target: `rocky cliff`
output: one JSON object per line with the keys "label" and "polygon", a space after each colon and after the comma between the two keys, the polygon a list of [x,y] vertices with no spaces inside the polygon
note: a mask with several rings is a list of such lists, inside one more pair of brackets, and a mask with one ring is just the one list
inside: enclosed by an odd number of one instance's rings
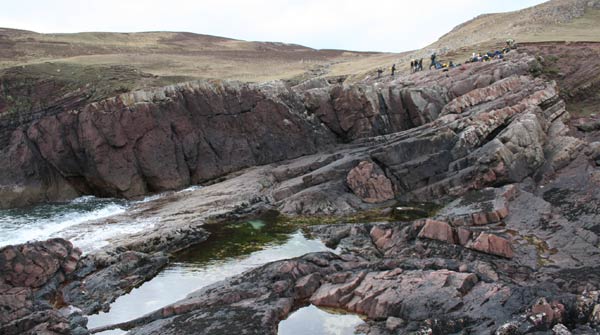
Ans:
{"label": "rocky cliff", "polygon": [[[276,334],[278,322],[306,303],[366,315],[366,334],[443,334],[463,332],[504,334],[559,333],[594,334],[600,325],[598,249],[600,131],[594,118],[577,129],[568,123],[569,113],[557,83],[539,75],[540,60],[530,55],[511,53],[506,59],[466,65],[446,71],[430,71],[354,85],[331,84],[324,80],[311,80],[292,87],[281,82],[254,85],[214,82],[196,82],[122,95],[38,119],[15,130],[1,162],[24,169],[2,169],[4,206],[85,193],[128,197],[185,186],[244,169],[204,188],[184,193],[172,193],[105,222],[155,218],[153,229],[115,238],[102,251],[63,266],[64,257],[42,242],[0,249],[0,266],[6,269],[0,279],[0,307],[6,306],[4,333],[13,334],[58,328],[63,334],[82,327],[78,313],[39,318],[57,311],[48,295],[88,312],[98,311],[119,295],[153,275],[167,260],[163,254],[205,241],[207,233],[201,227],[208,220],[230,220],[274,209],[290,216],[342,217],[367,210],[386,216],[388,223],[366,222],[312,227],[310,231],[342,254],[318,253],[269,264],[188,295],[186,299],[129,322],[104,327],[130,329],[132,334],[162,334],[221,333],[243,328],[250,334]],[[441,208],[420,221],[398,216],[397,202],[435,202]],[[12,255],[34,249],[47,256],[50,270],[40,272],[24,257]],[[37,284],[32,287],[18,283],[13,277]],[[68,241],[53,241],[69,249]],[[23,263],[30,269],[21,275]]]}
{"label": "rocky cliff", "polygon": [[[0,154],[3,167],[0,171],[0,207],[22,206],[42,201],[64,200],[83,194],[129,198],[201,183],[250,166],[261,165],[314,153],[338,143],[411,129],[443,117],[435,126],[440,125],[450,132],[460,132],[443,125],[463,110],[479,112],[470,106],[480,104],[488,92],[495,93],[496,104],[488,103],[486,109],[519,103],[518,113],[529,106],[520,100],[544,84],[515,77],[504,83],[490,86],[504,78],[527,73],[530,60],[519,59],[509,63],[477,66],[464,70],[453,71],[451,76],[424,75],[386,83],[349,85],[331,84],[324,80],[314,80],[292,87],[282,82],[252,85],[229,82],[192,82],[151,90],[133,92],[81,106],[81,101],[72,109],[47,109],[36,117],[4,130],[11,138]],[[490,133],[514,114],[514,110],[506,109],[498,113],[498,124],[486,130]],[[464,154],[478,144],[465,145],[463,138],[459,147],[454,148],[453,155]],[[489,86],[488,91],[468,92]],[[406,188],[399,180],[395,186]],[[411,160],[407,157],[386,158]],[[398,162],[383,162],[391,166]]]}

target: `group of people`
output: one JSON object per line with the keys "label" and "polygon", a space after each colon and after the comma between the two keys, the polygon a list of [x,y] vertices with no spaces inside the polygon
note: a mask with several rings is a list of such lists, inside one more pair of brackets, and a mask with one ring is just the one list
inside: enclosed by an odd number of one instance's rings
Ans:
{"label": "group of people", "polygon": [[[469,63],[487,61],[494,59],[503,59],[505,54],[518,47],[516,43],[513,39],[507,39],[505,48],[501,51],[497,50],[495,52],[479,53],[473,53],[471,57],[464,63]],[[428,69],[443,69],[444,71],[448,71],[448,69],[462,65],[460,64],[455,64],[451,61],[442,63],[437,60],[437,54],[433,53],[431,56],[431,63]],[[419,59],[411,59],[410,66],[412,74],[423,70],[423,58]],[[396,66],[394,63],[391,68],[391,76],[394,76],[396,70]],[[382,69],[377,69],[378,78],[380,78],[383,71]]]}
{"label": "group of people", "polygon": [[516,43],[513,39],[507,39],[505,48],[501,50],[497,50],[493,52],[481,53],[473,53],[471,57],[465,63],[482,62],[489,61],[493,59],[503,59],[505,54],[518,47]]}
{"label": "group of people", "polygon": [[[492,60],[493,59],[503,59],[505,54],[518,47],[514,39],[507,39],[505,48],[501,50],[503,51],[497,50],[493,52],[481,53],[473,53],[471,57],[464,62],[466,63],[483,62]],[[448,70],[446,69],[451,68],[462,65],[460,64],[454,64],[452,60],[443,64],[437,61],[437,56],[434,52],[431,56],[431,63],[430,68],[441,69]]]}
{"label": "group of people", "polygon": [[418,60],[416,59],[412,59],[410,65],[412,73],[418,72],[423,70],[423,60],[422,58]]}
{"label": "group of people", "polygon": [[453,68],[460,65],[461,64],[456,64],[455,65],[453,61],[442,63],[437,60],[437,55],[438,54],[434,53],[431,56],[431,63],[429,67],[430,71],[432,68],[437,69],[445,69],[447,72],[447,69],[452,68]]}

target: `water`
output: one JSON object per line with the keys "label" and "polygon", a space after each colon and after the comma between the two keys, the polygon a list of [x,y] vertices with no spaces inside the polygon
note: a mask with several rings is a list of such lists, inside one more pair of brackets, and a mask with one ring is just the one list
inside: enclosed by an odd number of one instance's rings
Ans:
{"label": "water", "polygon": [[309,305],[298,310],[289,315],[287,319],[280,321],[278,328],[278,335],[299,335],[303,334],[318,335],[345,335],[364,334],[356,331],[356,327],[365,322],[357,315],[340,313],[336,311],[319,308],[313,305]]}
{"label": "water", "polygon": [[67,203],[53,204],[45,204],[24,208],[0,210],[0,246],[23,243],[35,240],[44,240],[49,238],[58,237],[68,238],[76,245],[80,247],[85,251],[90,251],[103,245],[102,241],[110,237],[120,233],[134,230],[135,225],[120,224],[109,227],[88,227],[87,231],[75,228],[86,222],[103,218],[113,215],[123,213],[129,205],[126,201],[113,199],[103,199],[90,196],[84,196]]}
{"label": "water", "polygon": [[[232,224],[206,225],[212,236],[206,241],[175,256],[175,260],[156,277],[118,299],[112,304],[109,312],[88,316],[88,329],[128,321],[185,298],[189,293],[224,279],[273,261],[301,256],[307,253],[330,250],[322,242],[308,238],[293,225],[273,219],[266,220],[254,220]],[[119,330],[98,333],[103,335],[124,334]]]}
{"label": "water", "polygon": [[[135,233],[147,229],[151,229],[157,219],[134,220],[128,222],[106,223],[89,223],[114,215],[122,214],[135,205],[152,201],[163,197],[173,192],[167,192],[149,196],[137,201],[128,201],[120,199],[104,198],[99,198],[92,196],[84,196],[65,203],[42,204],[23,208],[0,210],[0,247],[7,245],[24,243],[30,241],[44,240],[57,237],[68,239],[85,253],[99,249],[108,244],[110,239],[118,236]],[[200,186],[192,186],[175,193],[192,192],[202,187]]]}
{"label": "water", "polygon": [[[300,256],[310,252],[330,250],[320,241],[308,238],[291,223],[282,221],[273,216],[261,219],[235,223],[206,225],[211,234],[208,240],[175,256],[172,262],[156,277],[116,300],[108,313],[89,316],[89,329],[133,319],[184,298],[190,293],[208,285],[270,262]],[[97,198],[92,196],[80,197],[70,202],[55,204],[43,204],[26,208],[0,210],[0,246],[58,237],[66,238],[86,253],[96,250],[107,244],[111,238],[152,228],[155,222],[151,219],[137,220],[130,222],[105,222],[100,219],[126,212],[134,205],[162,198],[166,194],[158,194],[136,201]],[[300,325],[294,326],[294,320],[301,320],[300,324],[310,320],[315,334],[352,334],[348,325],[355,325],[360,319],[356,316],[336,314],[309,306],[294,313],[280,325],[281,334],[305,334]],[[103,335],[124,334],[119,330],[100,333]],[[177,192],[192,192],[200,187],[194,186]]]}

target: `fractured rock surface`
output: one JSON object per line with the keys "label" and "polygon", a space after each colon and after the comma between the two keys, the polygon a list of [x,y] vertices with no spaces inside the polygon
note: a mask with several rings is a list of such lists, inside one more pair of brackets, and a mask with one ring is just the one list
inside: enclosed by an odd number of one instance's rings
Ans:
{"label": "fractured rock surface", "polygon": [[[1,153],[16,169],[0,172],[1,198],[5,206],[17,201],[32,202],[86,192],[128,197],[200,182],[253,166],[200,189],[169,195],[107,220],[157,219],[153,230],[113,239],[111,246],[74,264],[48,260],[47,273],[68,273],[70,283],[46,289],[87,312],[97,311],[132,287],[152,277],[167,261],[165,254],[205,240],[207,233],[200,227],[208,219],[228,219],[274,209],[288,215],[348,215],[398,201],[416,203],[433,202],[443,207],[428,219],[381,223],[341,224],[311,227],[311,233],[342,254],[318,253],[271,263],[192,293],[187,298],[135,320],[106,328],[127,328],[131,334],[209,334],[241,331],[250,334],[276,334],[278,322],[305,304],[337,308],[367,316],[365,331],[370,334],[423,333],[527,334],[570,331],[574,334],[593,334],[599,332],[600,308],[599,228],[600,173],[596,164],[600,134],[592,129],[583,135],[568,125],[567,105],[562,101],[556,83],[528,75],[535,58],[514,52],[505,60],[464,66],[445,72],[427,71],[377,84],[339,85],[316,79],[290,88],[282,83],[250,85],[199,82],[115,97],[74,111],[40,119],[14,132],[10,146]],[[10,289],[2,298],[14,305],[16,319],[36,315],[28,301],[48,301],[31,295],[44,288],[45,272],[28,267],[28,286],[13,288],[22,272],[11,264],[3,279]],[[21,323],[23,329],[32,329],[46,321]]]}

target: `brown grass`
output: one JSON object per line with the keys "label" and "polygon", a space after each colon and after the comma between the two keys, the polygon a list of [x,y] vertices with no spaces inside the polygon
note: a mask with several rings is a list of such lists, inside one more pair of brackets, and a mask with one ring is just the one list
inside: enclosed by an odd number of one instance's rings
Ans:
{"label": "brown grass", "polygon": [[384,75],[389,75],[391,65],[395,63],[400,73],[408,73],[410,58],[424,58],[424,65],[428,67],[430,50],[437,50],[442,60],[452,60],[456,63],[462,62],[473,52],[483,52],[500,49],[508,36],[520,41],[600,41],[600,9],[588,9],[582,17],[573,17],[568,9],[574,6],[581,6],[584,0],[554,0],[525,10],[507,13],[484,15],[460,25],[425,49],[398,54],[384,53],[369,53],[334,50],[316,50],[296,45],[277,43],[250,42],[197,34],[169,32],[125,33],[103,33],[95,32],[72,34],[41,34],[0,28],[0,69],[23,65],[53,62],[87,66],[109,66],[127,64],[154,75],[169,77],[175,76],[200,79],[211,78],[227,79],[256,82],[278,79],[300,79],[317,76],[348,76],[350,81],[357,81],[376,74],[378,68],[384,69]]}

